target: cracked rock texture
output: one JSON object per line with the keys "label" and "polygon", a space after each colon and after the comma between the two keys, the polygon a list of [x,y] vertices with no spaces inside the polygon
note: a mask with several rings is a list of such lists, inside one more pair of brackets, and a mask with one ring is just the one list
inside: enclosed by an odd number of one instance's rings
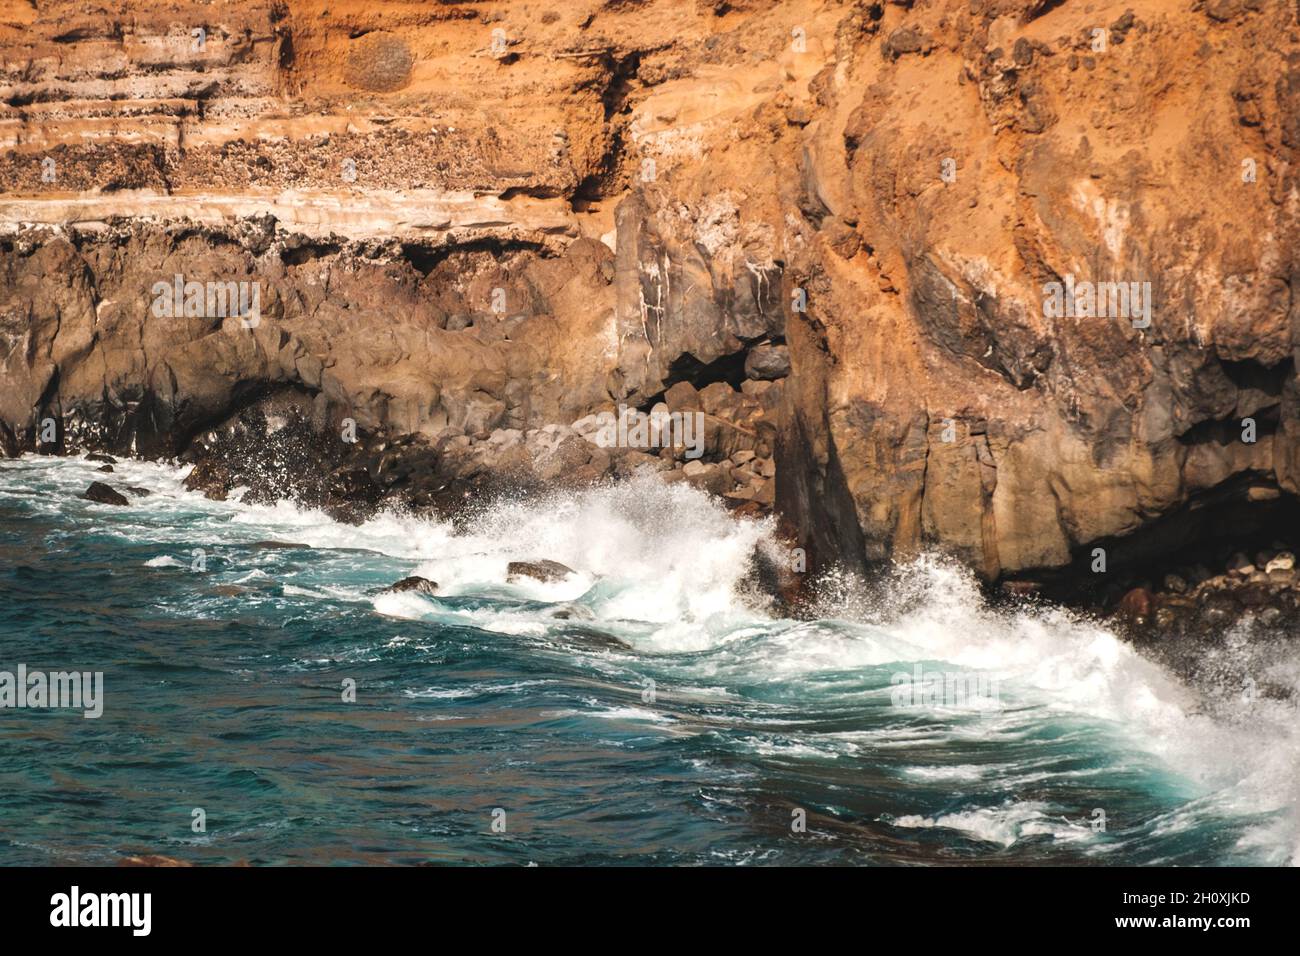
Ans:
{"label": "cracked rock texture", "polygon": [[[427,474],[448,494],[483,473],[588,481],[648,464],[737,501],[775,508],[816,569],[837,562],[856,569],[938,547],[992,580],[1069,573],[1104,545],[1118,564],[1177,546],[1177,516],[1226,500],[1275,508],[1300,493],[1299,304],[1300,27],[1296,5],[1265,0],[1078,0],[401,2],[86,3],[0,0],[0,444],[7,453],[88,449],[199,461],[215,494],[238,483],[237,458],[288,414],[331,442],[355,425],[358,443],[317,453],[331,472],[315,496],[374,500]],[[707,458],[683,467],[679,448],[609,455],[569,426],[622,403],[646,413],[660,405],[707,414]],[[1045,286],[1070,281],[1149,289],[1146,318],[1045,311]],[[254,323],[210,306],[159,317],[155,284],[255,283],[261,310]]]}

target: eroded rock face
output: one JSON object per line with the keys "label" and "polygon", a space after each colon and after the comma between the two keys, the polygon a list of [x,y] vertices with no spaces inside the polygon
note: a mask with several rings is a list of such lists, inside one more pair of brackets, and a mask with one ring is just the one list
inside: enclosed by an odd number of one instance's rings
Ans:
{"label": "eroded rock face", "polygon": [[347,54],[346,78],[348,83],[358,89],[371,91],[390,92],[401,89],[409,84],[414,59],[408,46],[400,37],[382,31],[369,33],[353,40]]}
{"label": "eroded rock face", "polygon": [[[814,570],[836,562],[859,568],[938,546],[994,581],[1083,571],[1099,546],[1120,566],[1150,554],[1150,530],[1206,500],[1268,501],[1300,491],[1295,372],[1300,205],[1293,166],[1300,133],[1300,26],[1288,4],[1005,0],[933,0],[923,3],[746,0],[724,4],[563,4],[542,14],[522,3],[443,3],[405,11],[290,2],[156,8],[130,3],[127,17],[64,2],[12,6],[0,26],[0,183],[0,449],[179,457],[195,464],[189,483],[218,498],[243,485],[257,501],[288,495],[354,519],[391,500],[446,509],[491,489],[613,480],[646,468],[700,486],[744,509],[776,508]],[[658,446],[606,447],[593,440],[592,417],[620,408],[702,415],[704,455]],[[1108,312],[1102,317],[1084,290],[1101,283]]]}
{"label": "eroded rock face", "polygon": [[[1295,286],[1298,265],[1294,119],[1300,67],[1295,10],[1276,5],[1239,3],[1227,17],[1179,4],[988,3],[887,7],[825,82],[799,158],[803,246],[787,267],[787,285],[806,288],[810,306],[787,321],[792,364],[777,504],[811,532],[819,554],[861,554],[867,562],[940,545],[991,578],[1071,567],[1086,575],[1093,546],[1122,547],[1160,517],[1234,484],[1241,495],[1296,491]],[[1150,302],[1121,316],[1052,313],[1047,288],[1072,281],[1138,283]],[[1242,441],[1244,419],[1254,420],[1256,441]]]}

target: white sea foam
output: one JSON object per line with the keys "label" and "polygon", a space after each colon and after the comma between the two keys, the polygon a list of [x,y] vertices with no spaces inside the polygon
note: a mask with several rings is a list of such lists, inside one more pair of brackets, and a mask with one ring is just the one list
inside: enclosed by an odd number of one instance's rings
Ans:
{"label": "white sea foam", "polygon": [[282,585],[282,592],[285,596],[304,597],[324,599],[331,596],[325,592],[308,588],[304,588],[289,584]]}
{"label": "white sea foam", "polygon": [[994,768],[974,765],[955,765],[951,766],[919,766],[907,768],[906,772],[909,776],[928,781],[956,781],[967,782],[976,781],[982,778]]}
{"label": "white sea foam", "polygon": [[1048,836],[1057,841],[1085,841],[1094,837],[1093,831],[1081,822],[1072,822],[1049,816],[1050,808],[1041,802],[1009,800],[999,807],[978,807],[933,817],[906,815],[884,821],[901,828],[922,829],[940,828],[961,832],[976,840],[1008,847],[1024,839],[1035,836]]}

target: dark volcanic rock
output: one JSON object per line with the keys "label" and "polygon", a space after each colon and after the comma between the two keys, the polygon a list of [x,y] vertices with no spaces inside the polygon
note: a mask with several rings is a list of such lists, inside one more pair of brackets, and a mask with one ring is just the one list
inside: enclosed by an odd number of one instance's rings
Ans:
{"label": "dark volcanic rock", "polygon": [[[1281,699],[1291,697],[1291,691],[1267,680],[1274,655],[1283,647],[1292,645],[1300,628],[1300,582],[1296,575],[1294,549],[1278,544],[1255,553],[1253,559],[1242,553],[1229,550],[1203,562],[1194,557],[1164,574],[1162,589],[1145,582],[1127,591],[1114,607],[1108,622],[1149,656],[1211,696],[1254,694]],[[1226,568],[1222,573],[1212,574],[1210,566]]]}
{"label": "dark volcanic rock", "polygon": [[418,576],[408,576],[383,589],[382,593],[395,593],[414,592],[431,596],[436,594],[438,586],[434,581]]}
{"label": "dark volcanic rock", "polygon": [[595,647],[624,650],[632,648],[630,644],[610,634],[591,627],[575,626],[565,630],[565,636],[579,643]]}
{"label": "dark volcanic rock", "polygon": [[508,580],[513,582],[521,578],[530,578],[547,583],[560,580],[569,575],[575,573],[572,569],[558,562],[547,560],[533,562],[519,561],[509,563],[507,569]]}
{"label": "dark volcanic rock", "polygon": [[1134,588],[1126,594],[1120,603],[1119,614],[1133,626],[1144,626],[1150,621],[1152,606],[1152,595],[1145,588]]}
{"label": "dark volcanic rock", "polygon": [[96,481],[91,483],[86,492],[82,495],[84,499],[100,503],[124,506],[129,504],[128,499],[104,483]]}
{"label": "dark volcanic rock", "polygon": [[575,603],[566,603],[554,607],[548,610],[547,615],[557,620],[577,620],[590,621],[595,619],[595,613],[589,608],[584,605]]}
{"label": "dark volcanic rock", "polygon": [[188,490],[199,491],[212,500],[224,501],[235,484],[234,478],[229,468],[215,459],[205,459],[198,462],[183,481],[183,487]]}

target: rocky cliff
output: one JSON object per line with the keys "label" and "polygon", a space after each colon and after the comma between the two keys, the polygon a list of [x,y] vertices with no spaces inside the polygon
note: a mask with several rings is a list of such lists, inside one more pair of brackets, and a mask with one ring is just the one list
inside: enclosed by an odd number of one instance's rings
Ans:
{"label": "rocky cliff", "polygon": [[[1050,580],[1088,571],[1101,548],[1114,568],[1145,567],[1221,535],[1298,526],[1300,407],[1293,360],[1300,337],[1300,206],[1294,161],[1300,141],[1300,8],[1280,0],[858,0],[576,0],[572,3],[472,2],[69,3],[58,0],[0,0],[0,443],[7,452],[93,450],[194,460],[194,484],[220,496],[241,485],[338,507],[391,499],[447,507],[488,487],[594,481],[649,466],[757,511],[773,505],[812,565],[861,568],[935,548],[953,553],[987,580]],[[594,441],[596,416],[623,406],[639,416],[702,415],[701,450]]]}

